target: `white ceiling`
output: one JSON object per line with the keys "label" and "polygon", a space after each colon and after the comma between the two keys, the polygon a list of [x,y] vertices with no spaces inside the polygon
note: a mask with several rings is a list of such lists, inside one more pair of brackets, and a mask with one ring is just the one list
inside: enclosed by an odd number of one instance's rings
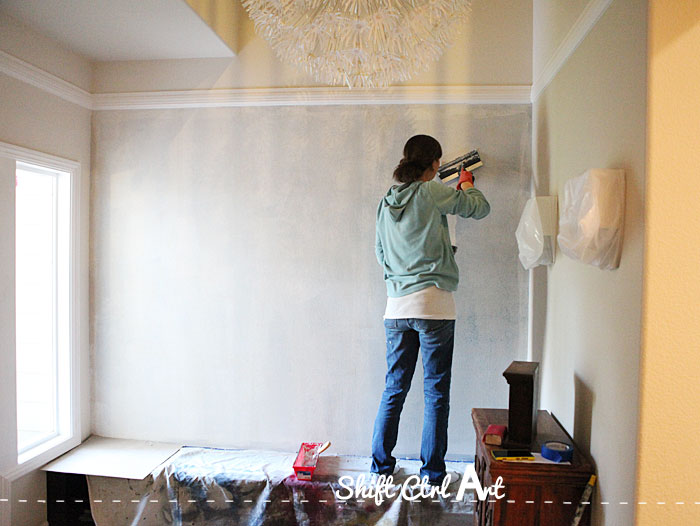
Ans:
{"label": "white ceiling", "polygon": [[94,61],[148,60],[217,57],[230,57],[234,54],[183,0],[0,0],[0,9],[38,32],[53,38],[69,49]]}

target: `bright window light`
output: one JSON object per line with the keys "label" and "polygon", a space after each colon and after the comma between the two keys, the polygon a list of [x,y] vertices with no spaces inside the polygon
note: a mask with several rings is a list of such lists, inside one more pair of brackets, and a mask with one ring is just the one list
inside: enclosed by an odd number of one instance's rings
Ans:
{"label": "bright window light", "polygon": [[20,460],[32,458],[32,452],[56,438],[71,434],[71,268],[71,174],[18,162],[16,176],[16,340],[18,456]]}

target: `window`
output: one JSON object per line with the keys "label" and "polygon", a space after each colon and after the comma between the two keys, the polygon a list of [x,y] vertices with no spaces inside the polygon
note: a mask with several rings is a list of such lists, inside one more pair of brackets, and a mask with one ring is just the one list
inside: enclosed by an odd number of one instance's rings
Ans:
{"label": "window", "polygon": [[0,327],[7,345],[0,351],[0,399],[9,402],[0,406],[0,476],[11,481],[41,466],[79,444],[81,439],[80,357],[85,351],[83,330],[86,313],[81,300],[86,271],[81,265],[84,241],[81,237],[81,186],[80,163],[0,142],[0,290],[5,291],[0,297]]}
{"label": "window", "polygon": [[15,250],[16,332],[17,444],[20,463],[37,448],[53,439],[70,434],[71,401],[70,396],[70,343],[71,339],[70,310],[70,229],[71,223],[70,174],[25,163],[18,162],[16,172],[15,213]]}

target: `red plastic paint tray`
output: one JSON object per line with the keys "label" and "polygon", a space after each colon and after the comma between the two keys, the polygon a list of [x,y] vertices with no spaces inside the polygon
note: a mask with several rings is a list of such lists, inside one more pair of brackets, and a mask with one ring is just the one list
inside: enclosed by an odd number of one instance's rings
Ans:
{"label": "red plastic paint tray", "polygon": [[302,443],[293,466],[297,479],[302,480],[311,480],[318,460],[319,455],[316,453],[323,444],[324,443]]}

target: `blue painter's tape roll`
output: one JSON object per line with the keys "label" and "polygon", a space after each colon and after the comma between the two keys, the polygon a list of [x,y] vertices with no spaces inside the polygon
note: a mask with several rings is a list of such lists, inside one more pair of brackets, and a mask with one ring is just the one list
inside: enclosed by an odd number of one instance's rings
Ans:
{"label": "blue painter's tape roll", "polygon": [[541,447],[541,456],[554,462],[564,462],[571,461],[573,457],[573,447],[570,445],[562,442],[554,441],[545,442]]}

